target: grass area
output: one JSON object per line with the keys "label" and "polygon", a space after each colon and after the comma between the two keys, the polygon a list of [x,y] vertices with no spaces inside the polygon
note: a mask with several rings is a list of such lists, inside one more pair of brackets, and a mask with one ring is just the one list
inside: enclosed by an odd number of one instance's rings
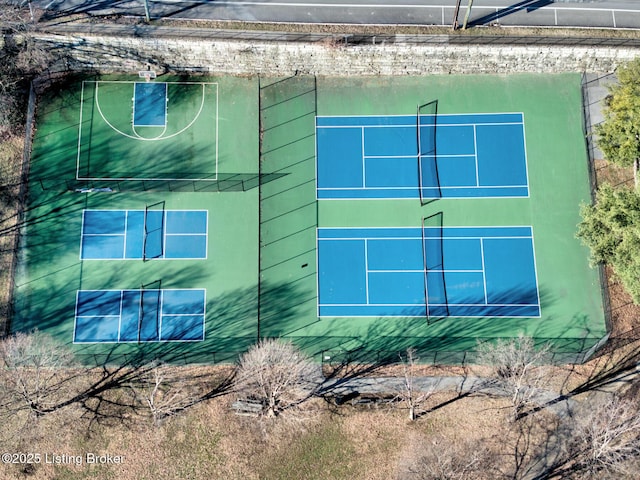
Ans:
{"label": "grass area", "polygon": [[[127,384],[101,392],[101,401],[78,401],[39,418],[30,417],[25,410],[12,412],[1,411],[3,426],[0,436],[0,447],[3,452],[38,452],[44,461],[29,465],[4,465],[0,478],[44,480],[170,480],[178,478],[198,479],[299,480],[385,480],[391,478],[412,478],[407,474],[427,458],[431,461],[466,458],[481,450],[491,461],[473,478],[479,480],[514,478],[519,468],[533,468],[546,454],[544,449],[556,441],[556,415],[546,410],[516,423],[509,422],[509,398],[477,394],[466,396],[452,391],[435,392],[426,403],[427,413],[415,422],[409,422],[402,404],[380,407],[337,406],[315,399],[315,414],[297,421],[282,419],[275,422],[234,415],[230,407],[234,395],[224,395],[196,402],[184,411],[159,423],[153,423],[142,398],[134,396]],[[225,373],[218,366],[187,370],[173,367],[176,377],[201,378],[201,394]],[[558,391],[589,379],[590,375],[557,368],[552,388]],[[71,377],[76,386],[97,380],[105,372],[94,371]],[[87,464],[87,454],[120,459],[108,464]],[[572,397],[579,402],[585,402],[583,397]]]}

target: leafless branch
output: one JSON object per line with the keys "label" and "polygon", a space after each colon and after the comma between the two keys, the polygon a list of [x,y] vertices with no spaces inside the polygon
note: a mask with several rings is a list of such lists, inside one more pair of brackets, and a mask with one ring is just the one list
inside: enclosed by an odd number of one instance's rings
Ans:
{"label": "leafless branch", "polygon": [[286,411],[299,410],[299,406],[313,395],[321,382],[320,367],[290,343],[275,339],[264,339],[247,351],[240,359],[234,384],[234,388],[240,400],[248,400],[261,405],[260,415],[268,417],[276,417]]}

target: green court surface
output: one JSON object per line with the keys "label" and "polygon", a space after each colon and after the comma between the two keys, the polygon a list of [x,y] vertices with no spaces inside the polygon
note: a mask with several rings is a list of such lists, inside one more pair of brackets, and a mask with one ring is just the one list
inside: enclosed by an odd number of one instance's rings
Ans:
{"label": "green court surface", "polygon": [[[338,358],[348,352],[364,352],[362,358],[397,357],[397,352],[413,345],[425,361],[455,361],[476,346],[477,339],[530,335],[540,342],[551,341],[562,358],[579,358],[607,334],[598,271],[588,267],[588,251],[574,238],[581,202],[590,201],[587,155],[583,137],[580,75],[560,75],[334,78],[293,77],[289,78],[158,78],[155,82],[167,82],[166,111],[159,110],[157,126],[134,126],[133,77],[81,78],[62,92],[45,94],[40,100],[29,181],[29,203],[16,287],[13,331],[38,327],[67,343],[73,342],[77,290],[161,288],[206,288],[205,340],[201,342],[76,343],[73,350],[99,362],[127,355],[201,362],[228,361],[261,337],[282,337],[293,341],[318,358]],[[420,227],[424,218],[439,215],[445,226],[532,226],[535,239],[535,261],[541,316],[537,318],[318,317],[317,229],[328,227]],[[416,106],[438,100],[438,114],[522,112],[525,120],[529,197],[442,199],[423,204],[417,199],[316,200],[316,115],[416,115]],[[83,209],[140,210],[162,202],[165,210],[208,210],[207,259],[197,260],[80,260]]]}
{"label": "green court surface", "polygon": [[[130,91],[125,96],[113,96],[113,104],[104,109],[118,110],[123,118],[132,115],[131,77],[103,79],[86,78],[73,82],[64,92],[42,96],[39,103],[30,174],[29,194],[25,232],[16,284],[13,330],[39,329],[52,334],[65,343],[73,342],[77,290],[148,289],[206,289],[205,341],[201,342],[75,343],[72,349],[88,362],[117,362],[154,358],[178,361],[212,362],[226,360],[256,341],[258,304],[258,141],[257,80],[241,78],[196,78],[186,89],[171,83],[185,79],[159,77],[157,81],[168,82],[167,126],[175,130],[153,141],[134,139],[105,127],[100,118],[88,116],[87,85],[98,80],[118,81]],[[159,205],[166,210],[208,210],[208,238],[206,259],[104,260],[80,260],[82,220],[84,209],[143,210]],[[122,177],[111,173],[124,171],[131,180],[117,181],[77,179],[78,148],[82,158],[89,155],[97,176]],[[139,180],[152,177],[185,178],[184,171],[192,180],[202,173],[215,174],[217,169],[219,180],[183,181]],[[181,125],[171,123],[179,114],[181,119],[198,118],[191,127],[180,133]],[[212,85],[224,92],[216,96]]]}
{"label": "green court surface", "polygon": [[166,114],[159,126],[136,126],[132,121],[132,113],[135,109],[134,81],[82,81],[77,167],[77,176],[81,179],[155,179],[159,178],[188,179],[216,179],[218,159],[218,84],[214,82],[167,82],[165,105]]}

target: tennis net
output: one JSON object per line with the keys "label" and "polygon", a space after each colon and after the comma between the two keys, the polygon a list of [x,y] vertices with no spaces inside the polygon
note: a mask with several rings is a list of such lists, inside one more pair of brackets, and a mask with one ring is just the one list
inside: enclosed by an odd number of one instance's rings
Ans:
{"label": "tennis net", "polygon": [[156,281],[149,285],[142,285],[140,291],[140,299],[138,325],[138,342],[158,341],[160,338],[160,320],[161,298],[162,291],[160,287],[160,281]]}
{"label": "tennis net", "polygon": [[422,219],[422,242],[424,277],[424,285],[426,316],[428,325],[439,318],[449,316],[448,302],[446,284],[444,262],[443,233],[443,214],[440,212]]}
{"label": "tennis net", "polygon": [[416,118],[418,165],[418,178],[419,194],[421,205],[425,205],[436,199],[441,198],[442,194],[439,180],[437,160],[437,144],[436,139],[437,125],[438,99],[434,101],[418,106]]}
{"label": "tennis net", "polygon": [[164,232],[165,210],[165,201],[145,206],[144,225],[143,254],[143,260],[153,259],[162,257],[164,253]]}

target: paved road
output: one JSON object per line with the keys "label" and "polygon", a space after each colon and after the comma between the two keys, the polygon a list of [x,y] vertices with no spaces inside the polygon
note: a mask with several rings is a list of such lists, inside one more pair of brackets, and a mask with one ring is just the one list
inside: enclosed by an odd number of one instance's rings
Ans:
{"label": "paved road", "polygon": [[[455,0],[220,0],[147,0],[152,17],[167,17],[185,19],[229,20],[271,22],[403,25],[451,25],[454,13]],[[640,0],[475,0],[470,17],[470,25],[541,26],[627,28],[640,28]],[[101,15],[113,14],[144,15],[144,0],[33,0],[33,4],[62,16],[79,12]],[[461,24],[466,12],[467,0],[463,0],[458,19]]]}

